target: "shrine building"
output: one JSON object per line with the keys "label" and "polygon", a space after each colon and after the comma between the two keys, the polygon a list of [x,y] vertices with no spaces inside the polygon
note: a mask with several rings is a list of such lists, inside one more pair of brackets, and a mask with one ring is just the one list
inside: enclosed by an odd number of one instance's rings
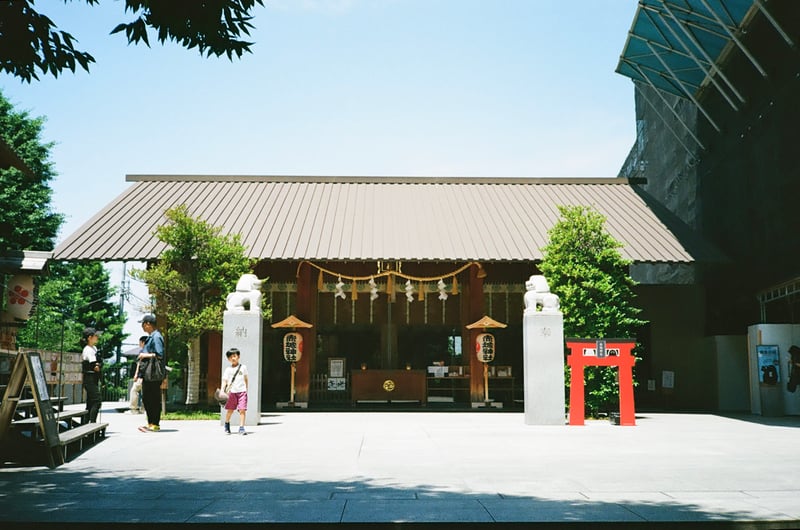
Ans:
{"label": "shrine building", "polygon": [[[272,309],[272,320],[264,323],[262,411],[289,400],[290,372],[282,352],[285,329],[274,329],[272,325],[292,316],[312,326],[296,330],[302,335],[304,354],[295,367],[295,400],[311,407],[350,408],[354,403],[352,374],[380,370],[421,373],[427,381],[425,388],[395,399],[458,408],[483,399],[485,390],[481,364],[476,357],[472,340],[481,329],[467,327],[486,316],[506,326],[493,330],[497,348],[489,379],[490,398],[509,408],[522,406],[522,318],[525,281],[535,273],[551,228],[559,219],[558,205],[584,205],[605,215],[607,232],[623,244],[621,255],[628,260],[642,317],[650,322],[636,339],[644,346],[643,359],[636,367],[638,404],[658,407],[681,400],[711,408],[719,406],[706,384],[697,352],[703,333],[703,293],[696,281],[698,263],[712,263],[725,258],[691,232],[671,232],[669,219],[651,208],[626,178],[541,178],[323,177],[199,175],[129,175],[131,186],[56,248],[56,260],[156,261],[165,247],[153,234],[166,217],[141,215],[141,203],[158,213],[185,203],[190,214],[222,229],[223,234],[240,234],[248,256],[258,261],[254,273],[266,279],[265,300]],[[211,333],[202,339],[203,374],[210,398],[220,376],[221,336]],[[661,370],[676,370],[676,388],[661,389]]]}

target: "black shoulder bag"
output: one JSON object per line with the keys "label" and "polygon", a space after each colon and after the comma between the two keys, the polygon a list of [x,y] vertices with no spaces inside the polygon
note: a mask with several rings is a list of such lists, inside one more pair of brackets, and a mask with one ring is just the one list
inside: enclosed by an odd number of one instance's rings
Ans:
{"label": "black shoulder bag", "polygon": [[147,382],[160,382],[164,380],[166,376],[166,370],[162,359],[156,354],[151,358],[149,358],[145,361],[142,376],[143,380]]}

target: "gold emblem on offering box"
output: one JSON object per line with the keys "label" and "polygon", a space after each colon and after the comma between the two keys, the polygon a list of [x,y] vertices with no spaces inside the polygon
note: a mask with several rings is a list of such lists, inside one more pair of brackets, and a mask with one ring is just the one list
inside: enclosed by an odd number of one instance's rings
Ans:
{"label": "gold emblem on offering box", "polygon": [[388,379],[383,382],[383,388],[386,392],[390,392],[394,390],[396,385],[395,386],[395,382],[390,379]]}

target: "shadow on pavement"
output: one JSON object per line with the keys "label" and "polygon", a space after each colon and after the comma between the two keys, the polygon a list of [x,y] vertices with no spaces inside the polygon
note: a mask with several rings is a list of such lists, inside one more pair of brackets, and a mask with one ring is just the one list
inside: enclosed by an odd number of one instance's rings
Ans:
{"label": "shadow on pavement", "polygon": [[292,481],[268,479],[233,481],[188,481],[157,477],[142,479],[43,469],[41,473],[16,480],[11,476],[0,477],[0,520],[4,529],[30,527],[76,528],[86,528],[87,523],[96,526],[144,526],[151,528],[180,525],[207,528],[266,525],[276,528],[399,528],[424,526],[462,529],[488,525],[502,528],[599,528],[646,529],[655,528],[770,529],[797,528],[798,521],[753,521],[753,512],[708,513],[695,504],[668,500],[599,502],[595,500],[556,500],[526,496],[474,495],[420,488],[414,490],[372,485],[365,482],[336,483]]}

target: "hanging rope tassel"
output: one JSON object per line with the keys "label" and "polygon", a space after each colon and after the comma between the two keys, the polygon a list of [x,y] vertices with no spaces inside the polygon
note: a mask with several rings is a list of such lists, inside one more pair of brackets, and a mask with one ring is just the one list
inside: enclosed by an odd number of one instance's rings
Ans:
{"label": "hanging rope tassel", "polygon": [[357,283],[355,280],[353,280],[351,290],[351,299],[353,300],[357,300],[358,296]]}
{"label": "hanging rope tassel", "polygon": [[390,302],[394,302],[395,300],[394,285],[394,278],[392,274],[391,274],[387,276],[387,292],[389,299]]}
{"label": "hanging rope tassel", "polygon": [[322,270],[320,271],[318,276],[317,287],[318,292],[322,292],[324,287],[323,274]]}
{"label": "hanging rope tassel", "polygon": [[419,282],[418,293],[418,301],[424,301],[425,299],[425,287],[422,281]]}
{"label": "hanging rope tassel", "polygon": [[451,293],[453,295],[457,295],[459,294],[458,287],[457,277],[453,275],[453,283]]}

